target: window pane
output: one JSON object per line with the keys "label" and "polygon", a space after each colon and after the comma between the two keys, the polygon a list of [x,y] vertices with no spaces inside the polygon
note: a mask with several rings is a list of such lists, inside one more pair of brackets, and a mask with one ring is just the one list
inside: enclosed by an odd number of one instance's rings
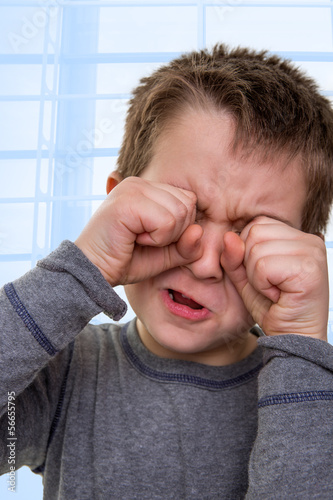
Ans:
{"label": "window pane", "polygon": [[36,160],[0,160],[0,179],[2,180],[0,183],[0,198],[10,198],[31,197],[35,197],[36,167]]}
{"label": "window pane", "polygon": [[[0,268],[1,284],[7,283],[19,278],[20,277],[31,269],[30,261],[26,261],[2,262],[1,259],[1,253],[0,255]],[[41,496],[36,498],[43,498]],[[21,476],[20,479],[21,481]]]}
{"label": "window pane", "polygon": [[[29,7],[1,7],[0,26],[0,53],[11,54],[41,54],[44,50],[44,41],[45,33],[48,33],[51,39],[54,40],[56,36],[56,28],[59,17],[60,8],[56,7],[48,6],[43,6],[43,2],[40,2],[41,6]],[[54,53],[54,48],[49,45],[48,50],[49,53]]]}
{"label": "window pane", "polygon": [[106,196],[106,181],[109,174],[116,169],[116,163],[117,157],[104,157],[102,158],[95,158],[93,168],[93,178],[92,195],[100,195],[104,197]]}
{"label": "window pane", "polygon": [[33,224],[33,219],[34,207],[33,203],[0,203],[0,254],[9,254],[32,253]]}
{"label": "window pane", "polygon": [[274,7],[221,7],[215,6],[207,8],[207,44],[211,45],[222,41],[234,45],[242,45],[260,49],[292,51],[332,51],[332,24],[330,8]]}
{"label": "window pane", "polygon": [[96,112],[95,129],[86,135],[87,142],[94,140],[95,147],[100,148],[117,148],[121,145],[125,120],[125,117],[127,109],[127,100],[119,99],[113,100],[104,100],[96,102]]}
{"label": "window pane", "polygon": [[39,102],[29,101],[31,102],[12,101],[7,102],[0,102],[0,114],[1,118],[0,123],[0,150],[36,150],[37,148],[39,127],[39,114],[40,106]]}
{"label": "window pane", "polygon": [[195,48],[197,44],[197,9],[193,7],[113,7],[100,9],[100,21],[99,52],[175,52],[184,51]]}
{"label": "window pane", "polygon": [[305,61],[303,62],[298,62],[298,65],[303,68],[305,72],[315,78],[320,87],[322,91],[333,91],[333,62],[311,62]]}
{"label": "window pane", "polygon": [[121,93],[119,94],[130,93],[138,84],[140,79],[148,75],[160,66],[160,63],[114,63],[110,64],[99,64],[97,68],[97,94]]}

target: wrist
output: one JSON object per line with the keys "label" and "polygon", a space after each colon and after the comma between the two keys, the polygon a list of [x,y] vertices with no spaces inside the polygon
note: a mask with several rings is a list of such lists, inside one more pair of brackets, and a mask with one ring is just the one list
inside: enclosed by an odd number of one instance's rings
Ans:
{"label": "wrist", "polygon": [[118,285],[115,280],[106,270],[108,267],[105,261],[85,240],[86,239],[79,236],[75,242],[75,244],[89,260],[99,271],[102,275],[105,280],[113,287]]}

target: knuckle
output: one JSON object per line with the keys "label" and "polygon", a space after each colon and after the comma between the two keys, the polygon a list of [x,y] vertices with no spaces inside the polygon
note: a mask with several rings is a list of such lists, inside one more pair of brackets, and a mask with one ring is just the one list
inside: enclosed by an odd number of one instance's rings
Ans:
{"label": "knuckle", "polygon": [[259,238],[261,232],[262,226],[259,224],[253,224],[249,230],[248,235],[248,239],[255,241]]}
{"label": "knuckle", "polygon": [[254,273],[257,275],[263,275],[265,272],[266,267],[265,258],[261,257],[262,258],[257,259],[254,265]]}
{"label": "knuckle", "polygon": [[195,193],[191,191],[189,191],[188,190],[187,195],[189,199],[189,203],[191,207],[194,207],[196,205],[197,201],[197,197]]}
{"label": "knuckle", "polygon": [[163,226],[167,232],[173,232],[175,229],[177,225],[177,221],[175,217],[171,214],[168,214],[170,215],[166,216],[164,221]]}
{"label": "knuckle", "polygon": [[253,259],[258,258],[259,252],[259,244],[255,243],[254,243],[250,249],[248,254],[248,258],[251,259]]}
{"label": "knuckle", "polygon": [[186,218],[188,214],[188,210],[185,204],[181,202],[179,202],[177,208],[177,217],[178,215],[179,219],[183,219],[182,220]]}
{"label": "knuckle", "polygon": [[134,178],[133,177],[129,177],[125,179],[116,187],[120,186],[119,187],[118,194],[122,193],[125,196],[130,197],[136,193],[137,193],[138,189],[138,185]]}

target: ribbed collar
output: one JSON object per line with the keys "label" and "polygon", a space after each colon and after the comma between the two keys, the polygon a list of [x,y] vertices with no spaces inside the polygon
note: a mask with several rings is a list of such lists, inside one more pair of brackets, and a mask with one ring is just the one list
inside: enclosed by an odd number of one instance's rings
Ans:
{"label": "ribbed collar", "polygon": [[231,365],[219,367],[213,366],[187,361],[161,358],[151,353],[143,344],[139,336],[136,326],[136,318],[123,327],[120,333],[120,341],[125,354],[132,366],[143,375],[158,382],[165,383],[176,383],[194,385],[203,389],[216,390],[227,389],[244,384],[257,377],[262,365],[262,349],[259,347],[249,356],[243,360]]}

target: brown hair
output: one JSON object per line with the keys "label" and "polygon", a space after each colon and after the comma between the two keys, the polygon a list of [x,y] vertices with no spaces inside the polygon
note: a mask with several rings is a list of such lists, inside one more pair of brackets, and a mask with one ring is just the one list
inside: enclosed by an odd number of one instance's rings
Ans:
{"label": "brown hair", "polygon": [[307,188],[307,200],[304,208],[302,230],[308,232],[324,232],[328,221],[333,191],[333,112],[329,100],[320,94],[316,83],[291,64],[275,55],[269,55],[266,51],[258,52],[243,48],[229,49],[222,44],[214,47],[211,51],[203,50],[184,55],[159,68],[150,76],[142,79],[139,86],[134,90],[127,115],[124,138],[118,158],[118,170],[123,177],[133,175],[138,176],[149,163],[153,155],[154,145],[167,122],[190,106],[196,108],[214,108],[228,111],[234,117],[236,128],[234,147],[247,147],[260,151],[262,157],[278,157],[283,152],[288,153],[289,158],[300,157],[304,171]]}

